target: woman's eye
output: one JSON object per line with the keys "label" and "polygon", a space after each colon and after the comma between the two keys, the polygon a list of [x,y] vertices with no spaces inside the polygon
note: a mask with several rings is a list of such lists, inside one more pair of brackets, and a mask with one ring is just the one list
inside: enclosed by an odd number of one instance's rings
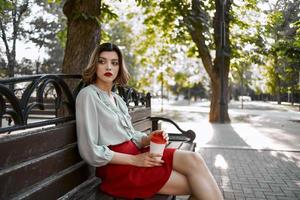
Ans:
{"label": "woman's eye", "polygon": [[98,63],[103,64],[105,63],[105,60],[101,59],[100,60],[99,58]]}
{"label": "woman's eye", "polygon": [[117,66],[120,64],[117,62],[112,62],[112,65]]}

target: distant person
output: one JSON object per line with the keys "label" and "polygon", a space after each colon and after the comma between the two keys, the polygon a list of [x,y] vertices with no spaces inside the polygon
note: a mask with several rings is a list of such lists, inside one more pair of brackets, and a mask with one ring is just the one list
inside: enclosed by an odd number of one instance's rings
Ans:
{"label": "distant person", "polygon": [[[212,199],[216,200],[223,199],[220,191],[216,183],[208,169],[204,161],[198,153],[167,148],[164,151],[162,160],[154,159],[161,155],[149,153],[149,148],[144,148],[149,145],[151,137],[158,131],[147,134],[137,131],[133,128],[127,106],[120,96],[111,91],[114,84],[125,85],[130,77],[123,61],[121,50],[116,45],[109,43],[103,43],[95,48],[91,56],[88,64],[83,73],[83,80],[89,85],[83,89],[79,93],[76,100],[76,119],[79,153],[85,161],[91,165],[96,167],[96,175],[102,179],[100,186],[101,190],[113,196],[127,198],[145,198],[150,197],[156,194],[191,195],[191,199],[203,199],[208,200]],[[168,141],[168,135],[163,132],[163,137]]]}

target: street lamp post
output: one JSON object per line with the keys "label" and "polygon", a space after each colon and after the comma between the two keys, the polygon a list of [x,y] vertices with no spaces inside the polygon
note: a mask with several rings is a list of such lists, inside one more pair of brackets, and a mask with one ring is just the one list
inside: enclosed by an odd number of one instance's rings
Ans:
{"label": "street lamp post", "polygon": [[219,102],[220,108],[220,122],[223,123],[225,122],[225,98],[226,98],[224,94],[225,79],[224,75],[225,60],[224,55],[225,57],[225,45],[226,47],[225,32],[225,9],[226,1],[228,0],[220,0],[221,10],[221,14],[220,18],[221,24],[220,30],[221,32],[220,36],[221,36],[220,42],[221,46],[221,57],[220,76],[220,98]]}

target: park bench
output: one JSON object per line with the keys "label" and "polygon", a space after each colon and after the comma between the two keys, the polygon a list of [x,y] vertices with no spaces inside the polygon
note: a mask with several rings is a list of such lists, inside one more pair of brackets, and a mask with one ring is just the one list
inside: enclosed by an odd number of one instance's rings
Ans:
{"label": "park bench", "polygon": [[[85,200],[116,199],[99,191],[98,187],[101,180],[95,176],[95,169],[84,162],[81,158],[78,152],[76,140],[76,126],[74,114],[74,110],[70,109],[67,116],[62,117],[57,115],[55,119],[49,119],[42,122],[24,122],[15,116],[19,111],[12,115],[15,123],[10,127],[0,127],[0,199],[41,199],[45,200],[49,199],[80,199]],[[160,128],[160,121],[166,121],[178,128],[179,133],[169,133],[170,137],[169,147],[192,151],[196,150],[193,141],[195,137],[195,133],[191,130],[185,131],[181,130],[176,123],[169,119],[158,117],[151,117],[151,98],[150,94],[145,95],[137,92],[130,88],[118,88],[119,93],[128,105],[133,124],[135,129],[149,133],[151,131]],[[35,85],[42,85],[46,82],[55,84],[65,91],[67,103],[69,103],[69,107],[74,109],[74,101],[79,90],[77,88],[73,94],[64,89],[65,85],[63,80],[64,76],[45,75],[47,76],[34,76],[33,82],[40,83]],[[20,109],[23,105],[17,106],[14,101],[13,96],[0,81],[0,120],[4,114],[13,113],[13,110],[7,110],[5,106],[7,102],[15,104],[8,108]],[[161,195],[155,195],[151,200],[160,200],[175,199],[175,196]],[[77,80],[81,76],[75,76]],[[41,102],[40,98],[37,103]]]}

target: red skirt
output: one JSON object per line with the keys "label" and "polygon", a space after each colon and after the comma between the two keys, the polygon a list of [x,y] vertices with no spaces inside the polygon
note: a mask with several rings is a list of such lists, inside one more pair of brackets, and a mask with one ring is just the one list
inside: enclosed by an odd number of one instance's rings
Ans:
{"label": "red skirt", "polygon": [[[100,189],[104,192],[116,197],[120,197],[132,199],[137,198],[147,198],[152,196],[156,194],[165,184],[168,180],[171,174],[173,162],[173,155],[176,149],[166,148],[163,155],[162,159],[165,161],[162,166],[150,167],[139,167],[128,165],[124,165],[110,164],[100,167],[96,168],[96,176],[101,178],[102,181],[100,185]],[[110,149],[116,152],[124,153],[134,155],[149,151],[149,148],[138,149],[136,145],[132,141],[128,141],[121,144],[109,146]]]}

